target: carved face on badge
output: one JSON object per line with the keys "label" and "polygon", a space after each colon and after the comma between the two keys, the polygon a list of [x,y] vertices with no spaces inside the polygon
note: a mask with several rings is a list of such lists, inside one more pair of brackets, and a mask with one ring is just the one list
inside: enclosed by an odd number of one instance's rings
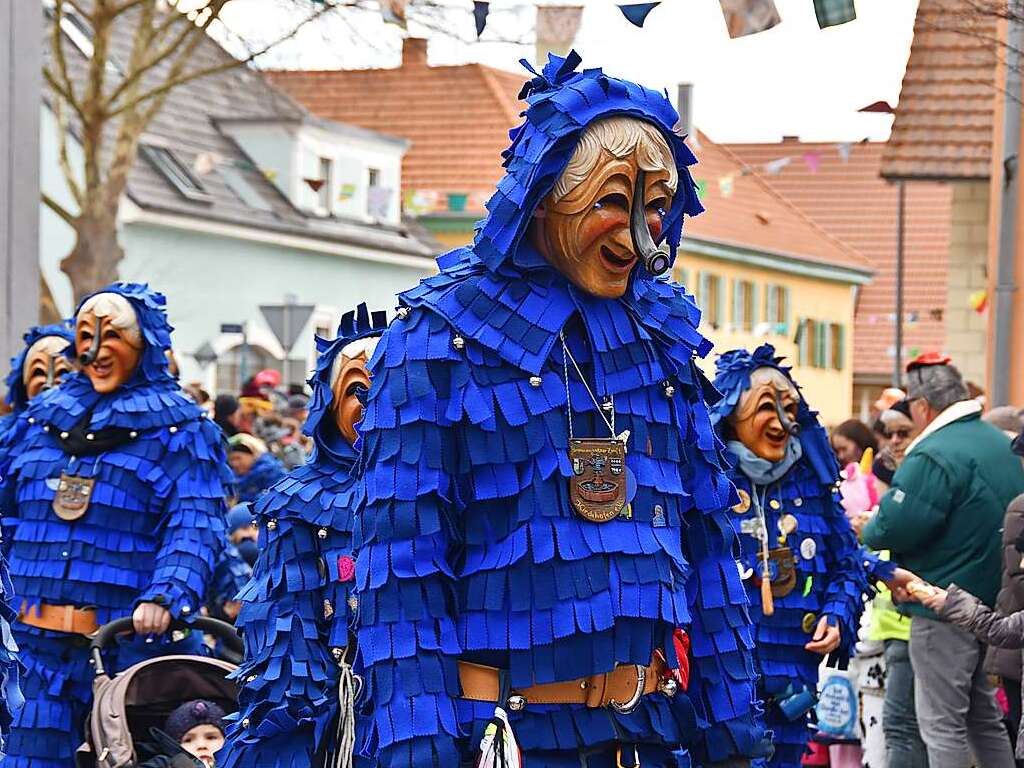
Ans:
{"label": "carved face on badge", "polygon": [[37,340],[27,352],[22,372],[22,380],[28,399],[33,399],[41,392],[59,385],[62,379],[74,369],[71,361],[63,354],[69,343],[65,338],[58,336],[47,336]]}
{"label": "carved face on badge", "polygon": [[[594,124],[583,135],[572,159],[553,190],[537,208],[534,241],[547,260],[576,286],[592,295],[604,298],[617,298],[623,295],[638,258],[630,229],[631,212],[634,205],[644,206],[647,225],[654,240],[660,238],[663,218],[671,205],[678,178],[671,151],[658,130],[645,122],[631,118],[612,118]],[[637,177],[641,169],[644,174],[642,199],[634,200]]]}
{"label": "carved face on badge", "polygon": [[99,294],[85,304],[79,312],[76,321],[75,350],[83,370],[98,393],[105,394],[112,392],[130,380],[140,362],[143,346],[141,335],[134,312],[127,300],[116,294]]}
{"label": "carved face on badge", "polygon": [[738,440],[759,457],[774,463],[783,460],[791,436],[779,415],[780,409],[788,422],[795,423],[798,415],[799,396],[796,390],[782,373],[772,368],[760,368],[751,375],[751,386],[742,396],[736,409],[729,417],[729,422]]}
{"label": "carved face on badge", "polygon": [[363,400],[370,387],[370,379],[367,364],[375,349],[378,337],[369,337],[349,344],[340,353],[336,362],[332,378],[333,408],[335,423],[339,432],[350,445],[354,445],[358,435],[357,426],[363,419]]}

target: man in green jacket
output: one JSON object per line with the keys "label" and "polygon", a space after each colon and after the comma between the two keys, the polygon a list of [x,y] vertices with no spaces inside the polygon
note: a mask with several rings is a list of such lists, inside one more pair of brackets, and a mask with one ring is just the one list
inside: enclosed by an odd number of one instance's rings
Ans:
{"label": "man in green jacket", "polygon": [[[930,583],[945,588],[953,581],[993,606],[999,588],[1002,566],[1000,533],[1007,504],[1024,490],[1024,468],[1009,452],[1009,440],[1000,430],[981,420],[981,405],[970,398],[960,373],[942,356],[927,354],[907,365],[908,400],[913,420],[921,432],[908,449],[876,516],[863,528],[862,541],[873,549],[890,549],[894,560]],[[974,763],[985,768],[1014,768],[1013,752],[983,666],[985,649],[970,633],[942,621],[922,604],[908,603],[904,610],[912,614],[910,656],[914,671],[917,717],[928,752],[930,768],[967,768]]]}

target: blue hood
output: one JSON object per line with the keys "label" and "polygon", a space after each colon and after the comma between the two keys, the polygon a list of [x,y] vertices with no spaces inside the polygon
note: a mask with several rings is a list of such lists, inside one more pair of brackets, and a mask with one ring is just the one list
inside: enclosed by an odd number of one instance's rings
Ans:
{"label": "blue hood", "polygon": [[29,399],[23,383],[23,370],[28,350],[39,340],[51,336],[65,338],[72,346],[74,342],[74,330],[73,321],[67,320],[62,323],[31,327],[23,336],[24,347],[11,361],[11,370],[6,379],[7,391],[6,402],[10,404],[15,414],[19,413],[28,405]]}
{"label": "blue hood", "polygon": [[784,358],[776,355],[775,346],[765,343],[751,353],[745,349],[730,350],[720,355],[716,362],[715,388],[721,393],[722,399],[711,406],[711,419],[721,430],[721,424],[736,408],[743,394],[750,386],[751,373],[760,368],[772,368],[780,372],[793,384],[799,395],[797,421],[801,428],[799,439],[803,448],[804,460],[809,461],[822,481],[831,484],[839,478],[839,469],[826,431],[820,422],[817,411],[812,410],[804,398],[799,386],[792,376],[790,366],[783,365]]}
{"label": "blue hood", "polygon": [[479,224],[473,252],[492,272],[514,256],[520,267],[536,266],[517,257],[518,246],[538,205],[551,190],[568,163],[583,131],[593,122],[616,115],[626,115],[645,120],[661,131],[673,152],[679,177],[677,192],[663,223],[663,231],[674,258],[681,236],[684,215],[695,215],[703,211],[688,167],[697,160],[674,129],[680,118],[666,95],[631,82],[605,75],[600,68],[575,71],[582,58],[573,50],[566,58],[551,54],[547,64],[539,74],[523,59],[521,63],[536,76],[525,84],[518,97],[526,99],[525,121],[510,132],[511,144],[503,153],[506,174],[486,205],[488,216]]}
{"label": "blue hood", "polygon": [[357,308],[346,313],[342,316],[336,336],[332,341],[315,336],[318,355],[316,367],[308,383],[312,389],[312,395],[303,432],[314,440],[314,447],[310,463],[327,460],[349,468],[356,460],[358,453],[338,431],[330,412],[334,397],[332,387],[331,375],[335,360],[345,346],[359,339],[381,335],[387,327],[386,313],[382,311],[370,312],[363,302]]}
{"label": "blue hood", "polygon": [[129,381],[109,394],[101,395],[94,390],[88,377],[83,372],[76,372],[65,379],[60,386],[33,400],[28,410],[34,418],[63,430],[69,430],[80,422],[86,413],[90,414],[88,426],[93,429],[112,427],[139,429],[180,424],[203,416],[204,412],[180,390],[179,385],[169,372],[166,353],[171,347],[171,328],[166,315],[166,298],[143,283],[115,283],[85,297],[76,308],[75,316],[89,298],[100,293],[113,293],[125,297],[135,311],[143,343],[143,349],[139,364]]}

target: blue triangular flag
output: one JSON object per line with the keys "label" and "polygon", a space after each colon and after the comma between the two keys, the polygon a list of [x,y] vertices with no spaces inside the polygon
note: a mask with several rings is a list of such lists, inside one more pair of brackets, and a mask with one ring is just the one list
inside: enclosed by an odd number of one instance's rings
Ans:
{"label": "blue triangular flag", "polygon": [[617,5],[626,19],[636,26],[642,28],[649,13],[661,3],[659,2],[648,2],[650,3],[630,4]]}
{"label": "blue triangular flag", "polygon": [[482,0],[474,0],[474,8],[473,12],[476,28],[477,37],[480,37],[486,26],[489,10],[489,2]]}

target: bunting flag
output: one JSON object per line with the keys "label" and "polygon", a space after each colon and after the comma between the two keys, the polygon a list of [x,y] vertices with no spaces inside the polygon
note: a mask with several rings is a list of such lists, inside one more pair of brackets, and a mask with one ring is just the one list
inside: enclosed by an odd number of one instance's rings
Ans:
{"label": "bunting flag", "polygon": [[844,142],[837,144],[837,151],[843,163],[848,163],[849,161],[852,145],[850,142]]}
{"label": "bunting flag", "polygon": [[395,24],[401,28],[405,29],[407,25],[406,18],[406,8],[407,0],[381,0],[381,10],[382,16],[385,22]]}
{"label": "bunting flag", "polygon": [[803,154],[802,158],[811,173],[817,173],[820,167],[821,161],[821,154],[816,151],[810,151]]}
{"label": "bunting flag", "polygon": [[474,4],[473,12],[477,38],[479,39],[485,29],[489,12],[489,7],[490,3],[484,0],[474,0]]}
{"label": "bunting flag", "polygon": [[647,2],[649,3],[631,4],[620,4],[618,7],[626,19],[635,26],[642,28],[649,13],[661,3],[659,2]]}
{"label": "bunting flag", "polygon": [[387,218],[389,212],[392,192],[392,190],[388,188],[380,186],[369,186],[367,193],[367,207],[369,215],[376,218],[381,219]]}
{"label": "bunting flag", "polygon": [[343,202],[350,200],[355,196],[357,185],[353,183],[343,183],[339,186],[338,201]]}
{"label": "bunting flag", "polygon": [[538,63],[546,61],[548,51],[561,55],[566,55],[572,47],[581,22],[583,6],[537,6],[536,31],[536,52]]}
{"label": "bunting flag", "polygon": [[850,22],[857,19],[854,0],[813,0],[813,3],[818,24],[821,29]]}
{"label": "bunting flag", "polygon": [[776,175],[792,162],[793,158],[792,156],[785,156],[777,159],[765,164],[764,167],[765,172],[770,175]]}
{"label": "bunting flag", "polygon": [[703,201],[706,197],[707,193],[707,181],[704,179],[699,179],[699,178],[695,180],[696,191],[699,199]]}
{"label": "bunting flag", "polygon": [[325,179],[319,178],[304,178],[303,181],[311,188],[313,192],[319,192],[319,191],[325,182]]}
{"label": "bunting flag", "polygon": [[730,38],[736,38],[765,31],[777,25],[781,20],[773,0],[719,0]]}
{"label": "bunting flag", "polygon": [[732,195],[734,188],[734,177],[731,175],[718,178],[719,191],[722,197],[729,197]]}

